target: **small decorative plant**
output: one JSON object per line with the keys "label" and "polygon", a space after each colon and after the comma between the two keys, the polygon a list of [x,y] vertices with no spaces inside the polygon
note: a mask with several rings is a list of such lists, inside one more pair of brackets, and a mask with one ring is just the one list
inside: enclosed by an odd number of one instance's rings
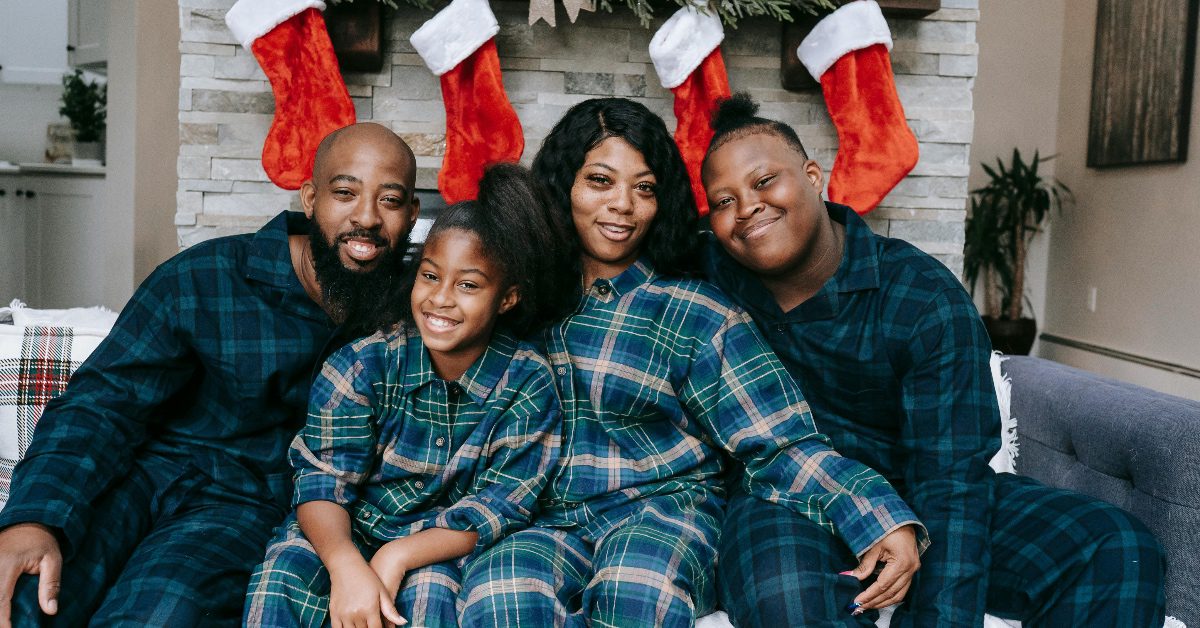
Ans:
{"label": "small decorative plant", "polygon": [[[995,168],[981,164],[990,181],[986,185],[971,192],[971,209],[966,221],[964,256],[964,277],[973,294],[981,278],[984,292],[984,318],[996,347],[1007,353],[1018,352],[1002,349],[999,341],[999,326],[993,327],[996,321],[1018,322],[1022,319],[1025,287],[1025,264],[1030,241],[1048,218],[1051,211],[1074,199],[1070,190],[1056,179],[1039,175],[1039,165],[1054,157],[1042,159],[1036,151],[1032,161],[1026,163],[1015,148],[1009,165],[998,159]],[[1030,346],[1036,327],[1029,320],[1028,330]]]}
{"label": "small decorative plant", "polygon": [[82,70],[77,70],[72,74],[63,75],[64,88],[61,99],[62,105],[58,112],[67,118],[75,132],[77,143],[98,142],[106,127],[106,85],[91,81],[84,81]]}

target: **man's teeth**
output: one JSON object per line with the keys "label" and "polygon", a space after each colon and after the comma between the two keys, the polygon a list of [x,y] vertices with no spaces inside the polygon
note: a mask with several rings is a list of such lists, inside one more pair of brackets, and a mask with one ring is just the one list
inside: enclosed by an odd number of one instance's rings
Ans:
{"label": "man's teeth", "polygon": [[374,251],[376,247],[372,244],[360,242],[356,242],[352,241],[348,245],[356,252],[365,254]]}

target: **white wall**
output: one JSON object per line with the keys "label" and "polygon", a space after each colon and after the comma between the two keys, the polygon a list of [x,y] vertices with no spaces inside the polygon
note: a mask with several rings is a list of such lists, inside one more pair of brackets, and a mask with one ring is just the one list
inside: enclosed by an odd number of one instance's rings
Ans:
{"label": "white wall", "polygon": [[0,160],[8,160],[12,162],[43,162],[47,124],[66,120],[58,115],[62,90],[61,85],[29,85],[0,83],[0,134]]}
{"label": "white wall", "polygon": [[[1057,165],[1058,177],[1075,191],[1077,206],[1059,218],[1051,235],[1045,332],[1152,359],[1200,369],[1200,188],[1200,98],[1193,96],[1190,136],[1191,153],[1186,163],[1098,170],[1086,168],[1087,138],[1097,0],[1068,0],[1066,4],[1058,116],[1057,148],[1061,155]],[[1043,353],[1058,360],[1099,373],[1200,399],[1200,380],[1079,351],[1068,351],[1043,344]],[[1096,312],[1087,309],[1089,287],[1098,289]]]}
{"label": "white wall", "polygon": [[[971,157],[970,190],[986,185],[987,178],[979,163],[994,164],[998,156],[1009,164],[1013,148],[1018,148],[1024,158],[1032,158],[1035,150],[1044,156],[1053,155],[1057,150],[1058,105],[1065,6],[1065,0],[981,0],[977,36],[979,44],[979,68],[975,86],[975,134]],[[1033,306],[1031,315],[1041,324],[1045,321],[1047,238],[1048,232],[1035,236],[1029,253],[1027,280],[1028,295]],[[1051,161],[1038,170],[1048,175],[1055,174],[1055,162]],[[976,302],[982,310],[982,289],[981,285],[976,294]]]}

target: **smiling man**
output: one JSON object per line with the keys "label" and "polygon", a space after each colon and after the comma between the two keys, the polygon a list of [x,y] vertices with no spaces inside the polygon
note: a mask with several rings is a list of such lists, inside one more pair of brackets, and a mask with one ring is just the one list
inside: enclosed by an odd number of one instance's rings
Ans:
{"label": "smiling man", "polygon": [[1163,558],[1156,540],[1137,519],[1110,504],[1014,475],[993,473],[987,463],[999,448],[1000,419],[989,366],[990,342],[969,296],[957,278],[941,263],[905,242],[875,235],[851,208],[821,201],[823,175],[790,126],[756,117],[757,106],[742,94],[722,104],[713,125],[716,131],[702,170],[715,240],[708,257],[709,277],[746,308],[809,401],[816,423],[840,453],[869,465],[890,481],[928,528],[930,543],[908,596],[863,598],[858,581],[870,573],[847,573],[857,562],[840,540],[785,509],[744,494],[731,496],[723,531],[720,566],[721,600],[737,626],[873,625],[869,609],[904,599],[892,626],[981,626],[985,611],[1036,626],[1162,626],[1164,610]]}
{"label": "smiling man", "polygon": [[291,471],[286,458],[287,447],[305,415],[312,370],[322,356],[352,336],[390,317],[389,289],[399,277],[407,241],[419,209],[414,193],[415,161],[407,145],[386,127],[361,123],[335,132],[323,141],[315,158],[313,179],[301,188],[304,213],[282,212],[256,233],[220,238],[191,247],[160,266],[136,291],[107,339],[76,372],[66,393],[48,404],[26,456],[14,472],[11,497],[0,518],[0,625],[194,626],[238,624],[248,576],[289,506]]}

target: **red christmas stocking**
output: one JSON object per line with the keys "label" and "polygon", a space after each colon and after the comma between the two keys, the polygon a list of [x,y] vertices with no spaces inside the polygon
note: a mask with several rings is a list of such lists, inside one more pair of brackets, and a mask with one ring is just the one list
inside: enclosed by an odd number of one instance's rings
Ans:
{"label": "red christmas stocking", "polygon": [[830,175],[828,191],[830,200],[850,206],[862,215],[870,211],[914,168],[919,156],[917,140],[909,128],[896,90],[889,52],[892,42],[888,26],[875,0],[857,0],[843,6],[820,21],[798,48],[798,56],[812,75],[820,81],[827,106],[837,131],[840,146]]}
{"label": "red christmas stocking", "polygon": [[253,53],[270,81],[276,102],[275,116],[263,146],[263,167],[270,180],[281,188],[294,190],[312,176],[313,161],[319,142],[330,132],[355,123],[355,111],[342,77],[321,13],[325,5],[317,0],[239,0],[225,15],[226,23],[241,44]]}
{"label": "red christmas stocking", "polygon": [[440,78],[446,117],[446,151],[438,178],[439,191],[448,203],[476,198],[484,167],[494,162],[519,160],[524,148],[523,130],[504,89],[494,37],[500,28],[486,0],[454,0],[415,32],[409,40],[431,71]]}
{"label": "red christmas stocking", "polygon": [[723,26],[715,13],[704,14],[689,6],[676,12],[654,35],[649,46],[649,53],[662,84],[674,93],[674,113],[677,120],[677,126],[674,137],[686,164],[699,214],[704,217],[708,212],[708,206],[700,175],[700,169],[704,155],[714,134],[710,124],[717,99],[728,98],[731,94],[725,67],[719,48],[723,35]]}

